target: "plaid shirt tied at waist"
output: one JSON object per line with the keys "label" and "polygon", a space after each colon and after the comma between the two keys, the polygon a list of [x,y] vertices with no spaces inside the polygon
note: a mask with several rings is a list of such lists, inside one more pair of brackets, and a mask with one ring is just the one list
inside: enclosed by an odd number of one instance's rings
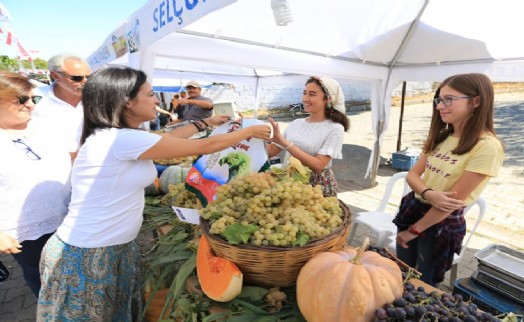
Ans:
{"label": "plaid shirt tied at waist", "polygon": [[[452,268],[454,253],[460,254],[461,249],[466,230],[466,223],[464,217],[464,208],[452,212],[446,219],[435,225],[437,230],[433,242],[434,247],[432,253],[436,264],[434,282],[438,283],[442,282],[446,271]],[[410,192],[402,199],[399,211],[393,221],[400,231],[407,230],[409,226],[415,223],[425,215],[432,206],[430,204],[426,204],[415,198],[415,192]]]}

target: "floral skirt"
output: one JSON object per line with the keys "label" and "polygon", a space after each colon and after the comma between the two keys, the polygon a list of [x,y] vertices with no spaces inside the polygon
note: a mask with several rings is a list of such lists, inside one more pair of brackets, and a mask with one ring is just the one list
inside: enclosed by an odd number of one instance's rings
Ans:
{"label": "floral skirt", "polygon": [[337,197],[338,185],[334,173],[331,168],[327,168],[317,173],[312,173],[310,180],[310,184],[313,186],[320,185],[322,186],[324,197]]}
{"label": "floral skirt", "polygon": [[37,321],[106,321],[111,322],[120,321],[124,322],[140,321],[143,308],[141,289],[142,276],[140,263],[141,259],[137,245],[134,241],[121,245],[96,248],[82,248],[63,243],[55,233],[49,240],[43,250],[40,265],[42,285],[39,295],[37,311]]}

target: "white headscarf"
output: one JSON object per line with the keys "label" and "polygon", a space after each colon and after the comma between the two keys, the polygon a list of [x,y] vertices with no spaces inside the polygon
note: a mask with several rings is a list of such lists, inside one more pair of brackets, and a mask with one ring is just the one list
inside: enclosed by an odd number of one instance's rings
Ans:
{"label": "white headscarf", "polygon": [[333,108],[339,111],[344,114],[346,113],[345,100],[343,92],[338,82],[332,78],[326,77],[319,77],[320,82],[324,88],[328,93],[328,97],[329,99],[327,107],[329,108]]}

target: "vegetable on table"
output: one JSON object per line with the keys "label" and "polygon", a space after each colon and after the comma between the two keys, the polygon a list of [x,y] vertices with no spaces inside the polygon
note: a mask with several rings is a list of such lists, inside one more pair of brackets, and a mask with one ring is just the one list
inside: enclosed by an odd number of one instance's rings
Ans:
{"label": "vegetable on table", "polygon": [[198,280],[205,295],[214,300],[220,302],[227,302],[233,299],[242,292],[242,287],[243,277],[242,273],[234,263],[224,258],[215,256],[205,236],[201,236],[197,253],[197,264],[196,264]]}
{"label": "vegetable on table", "polygon": [[184,182],[189,168],[183,167],[179,165],[172,165],[165,169],[160,176],[159,181],[159,188],[162,193],[168,193],[170,184],[177,185],[175,184]]}
{"label": "vegetable on table", "polygon": [[366,251],[370,238],[366,238],[363,245],[358,250],[348,247],[336,252],[323,252],[316,255],[301,269],[297,282],[297,301],[301,312],[308,322],[335,322],[339,321],[349,322],[372,321],[375,309],[403,295],[403,283],[401,270],[395,262],[371,251]]}

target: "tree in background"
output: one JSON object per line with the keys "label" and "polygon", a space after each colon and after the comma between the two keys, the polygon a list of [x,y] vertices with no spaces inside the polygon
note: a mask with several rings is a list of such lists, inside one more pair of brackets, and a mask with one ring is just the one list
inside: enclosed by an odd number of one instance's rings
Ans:
{"label": "tree in background", "polygon": [[12,59],[5,55],[1,55],[0,58],[0,70],[6,70],[14,72],[18,70],[18,64],[17,59]]}
{"label": "tree in background", "polygon": [[[19,69],[18,60],[15,58],[9,58],[8,56],[4,55],[0,55],[0,70],[7,70],[15,72]],[[48,66],[47,61],[39,58],[35,58],[37,59],[34,59],[34,64],[37,70],[38,69],[47,70]],[[33,68],[30,61],[28,60],[22,60],[21,62],[24,69],[31,69]]]}
{"label": "tree in background", "polygon": [[[34,59],[34,62],[36,69],[40,69],[47,70],[48,68],[48,66],[47,61],[44,60],[39,58],[35,58],[37,59]],[[30,61],[28,60],[22,60],[22,65],[24,68],[25,69],[32,69],[32,66]]]}

